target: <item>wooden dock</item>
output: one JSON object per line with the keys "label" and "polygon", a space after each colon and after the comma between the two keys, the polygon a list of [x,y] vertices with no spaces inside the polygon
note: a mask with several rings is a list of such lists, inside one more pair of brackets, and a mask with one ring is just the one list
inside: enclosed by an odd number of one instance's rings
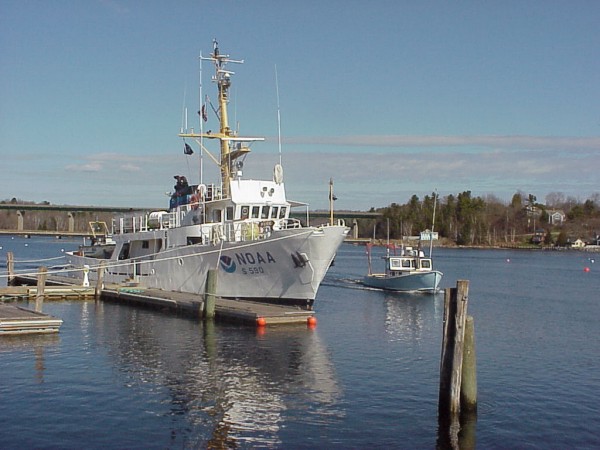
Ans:
{"label": "wooden dock", "polygon": [[[51,287],[45,287],[44,292],[44,296],[46,300],[84,299],[82,300],[94,299],[95,289],[81,286],[55,286]],[[18,286],[0,287],[0,301],[7,301],[23,299],[35,299],[38,293],[38,289],[39,288],[27,285]]]}
{"label": "wooden dock", "polygon": [[45,314],[18,307],[18,306],[4,304],[0,302],[0,336],[23,334],[40,334],[57,333],[63,322],[62,320]]}
{"label": "wooden dock", "polygon": [[[240,322],[256,326],[291,324],[305,324],[313,327],[316,322],[313,311],[294,306],[278,305],[238,299],[227,299],[215,297],[215,318],[219,320]],[[142,306],[164,309],[199,318],[203,317],[205,295],[179,292],[133,286],[125,286],[106,283],[100,297],[103,301],[125,302]],[[74,284],[78,281],[72,278],[50,275],[46,277],[44,293],[45,300],[60,299],[89,299],[94,298],[95,287],[85,287]],[[37,284],[36,276],[28,276],[16,275],[14,281],[15,286],[0,289],[0,299],[12,296],[37,296],[37,289],[30,286]]]}

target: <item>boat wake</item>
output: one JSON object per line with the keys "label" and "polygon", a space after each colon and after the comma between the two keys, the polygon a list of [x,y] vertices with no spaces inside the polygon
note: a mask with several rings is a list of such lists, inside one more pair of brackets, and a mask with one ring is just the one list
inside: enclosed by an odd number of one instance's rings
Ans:
{"label": "boat wake", "polygon": [[348,289],[365,290],[382,291],[384,289],[374,288],[364,285],[362,279],[344,278],[340,278],[326,277],[324,281],[320,284],[322,285],[343,288]]}

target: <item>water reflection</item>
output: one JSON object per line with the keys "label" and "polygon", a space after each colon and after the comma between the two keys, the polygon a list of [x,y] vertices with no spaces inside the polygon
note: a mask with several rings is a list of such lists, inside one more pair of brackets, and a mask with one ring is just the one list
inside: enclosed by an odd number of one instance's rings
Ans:
{"label": "water reflection", "polygon": [[0,339],[0,354],[5,353],[9,354],[19,352],[25,355],[33,354],[33,364],[35,381],[40,384],[44,382],[44,377],[46,369],[45,355],[48,348],[57,348],[60,343],[60,338],[58,334],[42,334],[38,335],[25,335],[3,336]]}
{"label": "water reflection", "polygon": [[476,436],[477,414],[474,412],[451,417],[438,417],[438,433],[436,445],[436,450],[472,450],[476,449]]}
{"label": "water reflection", "polygon": [[129,387],[156,390],[155,395],[161,398],[163,415],[171,417],[171,436],[175,444],[184,441],[185,445],[217,447],[240,445],[278,446],[282,443],[280,435],[287,414],[298,417],[300,410],[307,421],[320,422],[325,417],[338,416],[342,414],[336,407],[340,392],[333,366],[317,332],[301,327],[268,328],[263,334],[252,328],[200,322],[164,315],[157,312],[114,305],[104,304],[95,322],[97,334],[106,346]]}
{"label": "water reflection", "polygon": [[395,293],[383,292],[386,312],[385,328],[390,337],[390,341],[415,342],[424,339],[430,339],[430,334],[432,331],[432,325],[441,324],[443,316],[443,309],[444,293],[440,292],[433,294],[425,294]]}

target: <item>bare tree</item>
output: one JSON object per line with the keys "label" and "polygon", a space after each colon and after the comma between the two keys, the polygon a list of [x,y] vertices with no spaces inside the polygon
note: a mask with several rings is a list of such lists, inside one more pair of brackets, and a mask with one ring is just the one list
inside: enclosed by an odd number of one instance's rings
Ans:
{"label": "bare tree", "polygon": [[545,199],[546,203],[547,206],[553,208],[557,208],[561,206],[565,201],[565,197],[564,193],[560,192],[551,192],[546,195]]}

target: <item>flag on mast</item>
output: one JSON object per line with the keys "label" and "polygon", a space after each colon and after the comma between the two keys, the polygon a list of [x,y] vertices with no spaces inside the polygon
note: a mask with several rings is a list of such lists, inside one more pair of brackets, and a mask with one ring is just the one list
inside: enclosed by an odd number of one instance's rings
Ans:
{"label": "flag on mast", "polygon": [[189,144],[185,143],[184,144],[184,154],[187,155],[192,155],[194,153],[193,150]]}

